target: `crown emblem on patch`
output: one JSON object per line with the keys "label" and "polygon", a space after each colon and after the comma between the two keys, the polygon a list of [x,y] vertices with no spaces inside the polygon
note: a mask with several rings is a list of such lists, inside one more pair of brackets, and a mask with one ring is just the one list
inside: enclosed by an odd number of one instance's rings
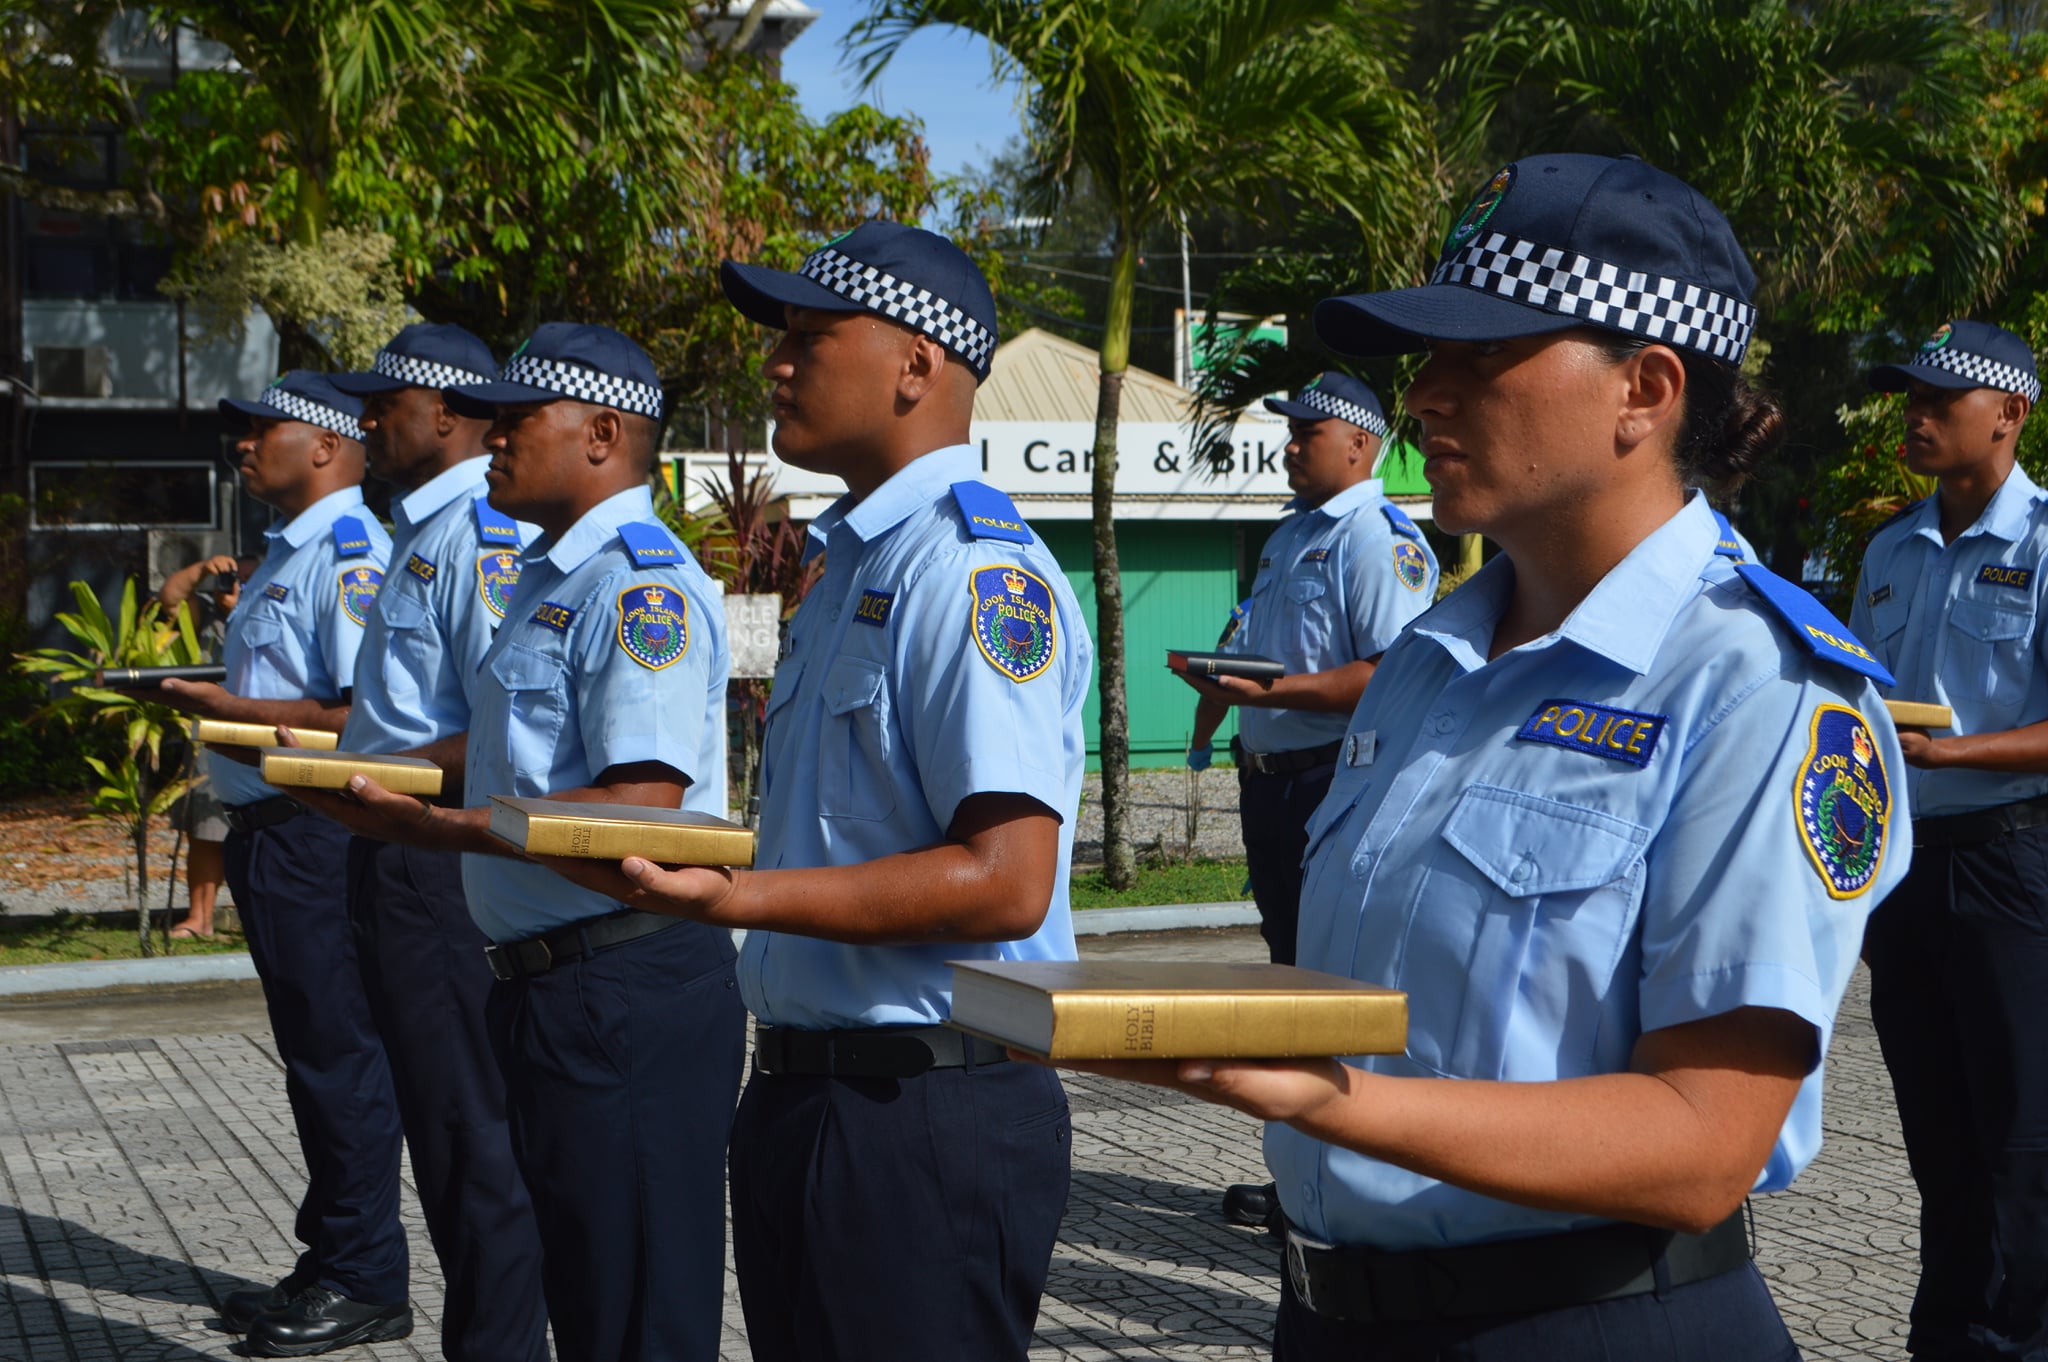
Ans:
{"label": "crown emblem on patch", "polygon": [[649,586],[645,592],[645,599],[649,605],[659,607],[665,603],[665,593],[660,588]]}
{"label": "crown emblem on patch", "polygon": [[1027,587],[1027,580],[1023,574],[1013,568],[1005,572],[1003,579],[1006,588],[1010,593],[1020,595],[1024,593]]}
{"label": "crown emblem on patch", "polygon": [[1851,738],[1852,753],[1860,766],[1867,766],[1873,754],[1874,750],[1866,730],[1859,726],[1852,731]]}

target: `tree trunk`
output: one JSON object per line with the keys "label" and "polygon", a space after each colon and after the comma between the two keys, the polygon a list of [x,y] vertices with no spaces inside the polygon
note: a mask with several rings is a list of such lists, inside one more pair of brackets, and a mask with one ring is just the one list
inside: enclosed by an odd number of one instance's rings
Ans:
{"label": "tree trunk", "polygon": [[144,780],[142,790],[144,812],[138,814],[132,825],[132,831],[136,864],[136,896],[139,954],[146,958],[154,954],[150,931],[150,914],[148,905],[147,842],[149,819],[146,811],[149,797],[147,784]]}
{"label": "tree trunk", "polygon": [[1121,393],[1128,362],[1138,244],[1120,230],[1113,259],[1100,361],[1101,370],[1091,483],[1097,657],[1099,666],[1100,766],[1102,785],[1104,878],[1114,888],[1128,888],[1137,870],[1127,827],[1129,750],[1124,627],[1118,550],[1114,520],[1117,438]]}

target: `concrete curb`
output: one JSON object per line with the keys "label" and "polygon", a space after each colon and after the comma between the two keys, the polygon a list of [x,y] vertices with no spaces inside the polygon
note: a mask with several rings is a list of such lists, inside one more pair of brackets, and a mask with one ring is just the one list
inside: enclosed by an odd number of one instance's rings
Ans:
{"label": "concrete curb", "polygon": [[[53,964],[0,967],[0,998],[162,987],[256,979],[253,962],[246,953],[226,952],[212,954],[144,959],[67,962]],[[1073,913],[1077,937],[1135,932],[1223,928],[1258,924],[1259,916],[1254,904],[1214,903],[1081,910]]]}

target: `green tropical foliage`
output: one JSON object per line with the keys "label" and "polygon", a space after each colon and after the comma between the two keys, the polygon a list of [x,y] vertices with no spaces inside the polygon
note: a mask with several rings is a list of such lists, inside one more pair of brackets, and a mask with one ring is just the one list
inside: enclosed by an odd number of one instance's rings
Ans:
{"label": "green tropical foliage", "polygon": [[187,611],[181,609],[168,621],[154,598],[139,607],[135,581],[125,582],[117,612],[111,615],[86,582],[70,583],[77,610],[57,613],[56,619],[79,643],[80,651],[47,648],[16,655],[17,671],[64,687],[40,717],[72,729],[87,725],[120,731],[124,745],[115,757],[84,757],[102,783],[91,795],[94,812],[125,827],[135,851],[138,948],[145,957],[153,953],[148,906],[150,824],[186,789],[192,749],[177,711],[130,693],[93,686],[94,674],[103,668],[197,664],[206,660]]}

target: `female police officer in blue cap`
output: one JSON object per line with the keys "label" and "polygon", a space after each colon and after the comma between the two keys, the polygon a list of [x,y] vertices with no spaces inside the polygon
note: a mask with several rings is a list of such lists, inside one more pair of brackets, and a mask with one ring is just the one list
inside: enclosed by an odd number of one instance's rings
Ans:
{"label": "female police officer in blue cap", "polygon": [[1712,508],[1686,487],[1745,474],[1779,442],[1781,415],[1740,378],[1754,277],[1722,216],[1687,185],[1636,160],[1563,155],[1524,159],[1498,172],[1459,219],[1427,287],[1325,301],[1315,313],[1321,337],[1345,353],[1430,352],[1409,393],[1442,528],[1488,535],[1504,552],[1392,644],[1352,718],[1330,794],[1311,821],[1298,963],[1408,990],[1407,1054],[1363,1060],[1104,1066],[1235,1106],[1269,1121],[1265,1151],[1288,1222],[1288,1264],[1275,1345],[1279,1358],[1780,1359],[1798,1355],[1748,1257],[1744,1196],[1786,1185],[1819,1144],[1819,1065],[1869,908],[1905,871],[1897,739],[1871,682],[1883,669],[1809,597],[1761,569],[1720,556]]}

